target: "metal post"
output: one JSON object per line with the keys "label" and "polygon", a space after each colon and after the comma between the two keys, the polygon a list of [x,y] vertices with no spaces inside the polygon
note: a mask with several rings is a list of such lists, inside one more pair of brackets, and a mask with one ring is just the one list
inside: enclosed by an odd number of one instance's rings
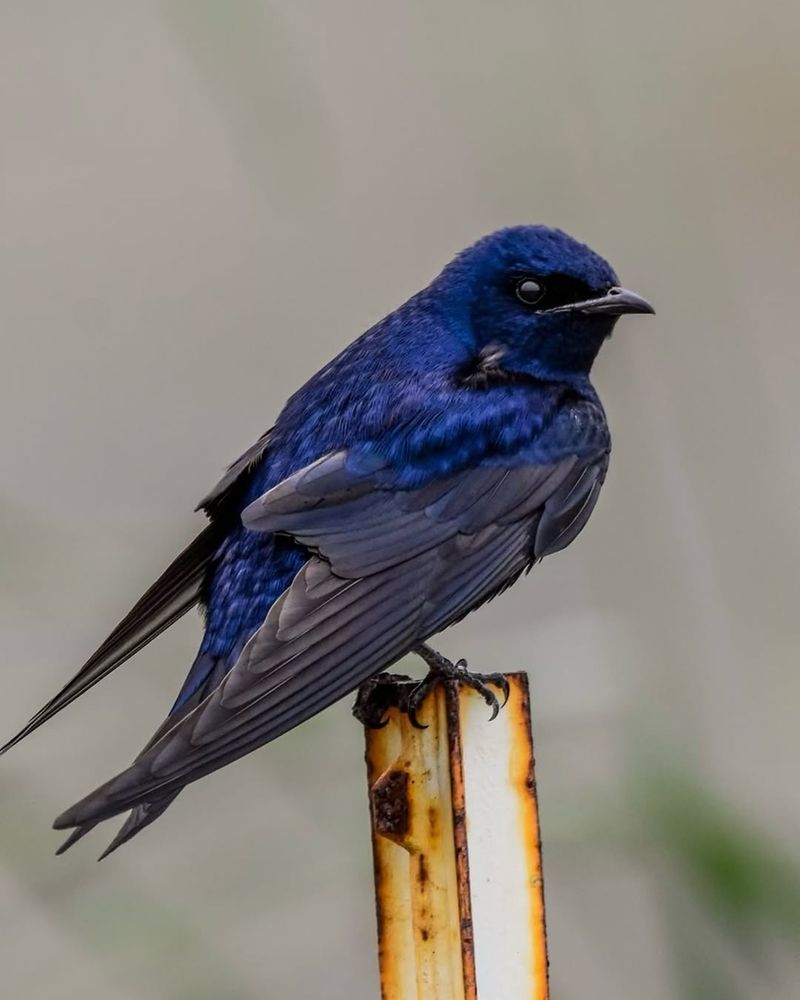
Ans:
{"label": "metal post", "polygon": [[415,729],[404,714],[390,708],[386,727],[367,730],[367,761],[375,877],[382,1000],[548,1000],[548,972],[541,857],[527,678],[524,673],[507,674],[510,690],[508,704],[490,724],[485,702],[471,689],[452,681],[434,688],[418,714],[428,728]]}

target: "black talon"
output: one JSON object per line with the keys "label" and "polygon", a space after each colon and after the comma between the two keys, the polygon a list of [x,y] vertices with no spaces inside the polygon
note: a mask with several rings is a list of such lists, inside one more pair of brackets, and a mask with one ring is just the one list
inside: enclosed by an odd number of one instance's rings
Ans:
{"label": "black talon", "polygon": [[415,699],[413,702],[409,699],[406,708],[406,714],[412,726],[420,731],[428,728],[428,725],[420,722],[416,713],[424,698]]}
{"label": "black talon", "polygon": [[503,701],[499,708],[502,710],[508,702],[510,695],[510,685],[505,675],[501,674],[495,674],[493,682],[500,688],[503,695]]}
{"label": "black talon", "polygon": [[421,723],[417,716],[417,712],[427,696],[440,679],[438,675],[430,672],[428,676],[414,686],[409,692],[402,707],[406,713],[412,726],[417,729],[423,730],[428,728],[427,724]]}

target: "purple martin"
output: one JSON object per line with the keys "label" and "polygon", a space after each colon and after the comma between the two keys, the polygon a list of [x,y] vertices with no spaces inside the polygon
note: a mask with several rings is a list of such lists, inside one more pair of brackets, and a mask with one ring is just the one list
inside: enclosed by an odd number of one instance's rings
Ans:
{"label": "purple martin", "polygon": [[[134,654],[196,604],[203,608],[206,628],[197,655],[164,723],[131,765],[56,818],[55,827],[72,831],[61,851],[108,817],[130,813],[106,854],[157,818],[186,785],[280,736],[414,651],[437,673],[447,662],[426,645],[428,639],[502,591],[543,557],[566,547],[586,525],[606,474],[611,444],[605,413],[589,377],[594,359],[621,314],[654,312],[646,300],[623,288],[605,259],[561,231],[541,226],[520,226],[497,231],[460,253],[429,285],[349,345],[290,398],[273,426],[237,460],[200,504],[210,522],[155,582],[74,677],[4,748],[18,742]],[[478,674],[473,683],[492,701]]]}

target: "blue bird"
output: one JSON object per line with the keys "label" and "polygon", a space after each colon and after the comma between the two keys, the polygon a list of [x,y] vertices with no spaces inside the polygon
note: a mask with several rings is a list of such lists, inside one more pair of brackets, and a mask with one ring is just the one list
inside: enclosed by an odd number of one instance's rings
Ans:
{"label": "blue bird", "polygon": [[[432,670],[416,697],[445,672],[457,670],[425,642],[509,586],[536,562],[570,544],[587,522],[606,474],[611,444],[605,414],[589,377],[593,361],[621,313],[653,313],[647,301],[620,287],[612,267],[595,252],[557,229],[523,225],[492,233],[458,255],[431,284],[352,343],[290,398],[273,427],[237,460],[199,506],[211,522],[151,587],[70,682],[3,749],[16,743],[100,680],[199,602],[205,612],[205,632],[196,657],[168,717],[132,765],[57,817],[55,828],[72,830],[63,851],[104,819],[130,812],[107,854],[157,818],[186,785],[287,732],[414,650]],[[492,676],[460,673],[498,707],[486,683]]]}

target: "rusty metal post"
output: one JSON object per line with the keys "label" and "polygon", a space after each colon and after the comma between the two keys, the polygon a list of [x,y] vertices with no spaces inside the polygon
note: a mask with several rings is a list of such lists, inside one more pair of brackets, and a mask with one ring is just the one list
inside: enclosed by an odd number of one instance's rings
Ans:
{"label": "rusty metal post", "polygon": [[506,707],[490,724],[484,701],[472,690],[453,681],[433,689],[418,715],[428,728],[416,730],[405,715],[391,708],[386,728],[367,730],[367,759],[378,925],[382,1000],[548,1000],[548,971],[540,842],[527,676],[516,672],[507,676],[511,692]]}

